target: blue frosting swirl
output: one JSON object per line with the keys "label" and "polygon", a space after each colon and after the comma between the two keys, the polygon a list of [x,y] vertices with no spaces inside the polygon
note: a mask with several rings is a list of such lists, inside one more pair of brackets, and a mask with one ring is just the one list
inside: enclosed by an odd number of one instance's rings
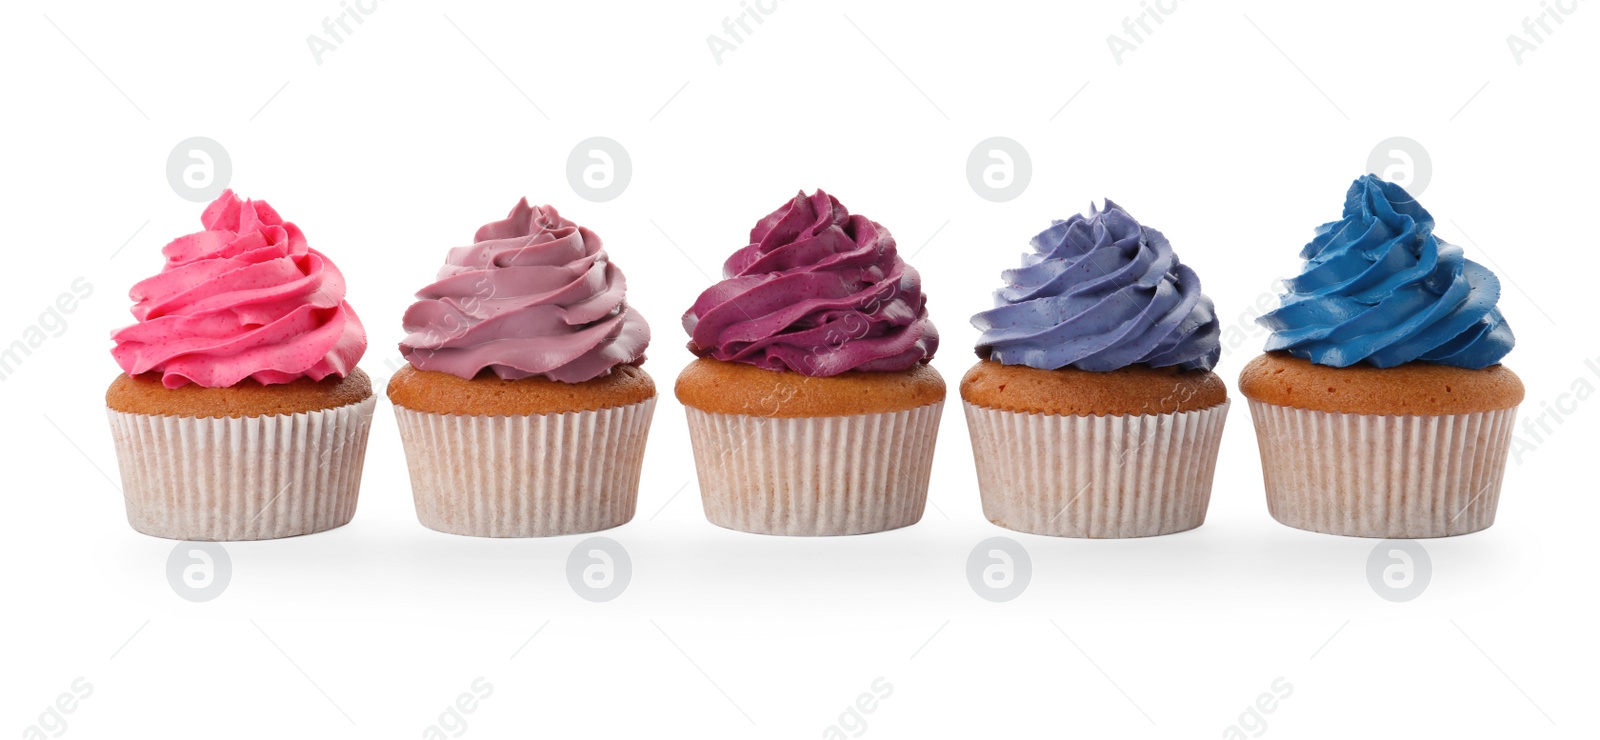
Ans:
{"label": "blue frosting swirl", "polygon": [[1041,369],[1074,368],[1091,371],[1110,371],[1136,364],[1210,371],[1220,357],[1220,330],[1211,299],[1203,295],[1197,274],[1178,260],[1168,240],[1157,230],[1142,226],[1129,214],[1107,198],[1104,209],[1058,221],[1030,241],[1036,253],[1023,255],[1023,267],[1002,272],[1006,286],[995,292],[996,307],[973,316],[972,324],[983,332],[977,346],[978,355],[1008,365],[1020,364]]}
{"label": "blue frosting swirl", "polygon": [[1370,174],[1357,179],[1347,191],[1342,219],[1318,227],[1316,237],[1300,252],[1306,262],[1300,275],[1287,281],[1280,307],[1257,320],[1272,331],[1266,350],[1282,350],[1319,364],[1343,368],[1364,361],[1382,369],[1417,360],[1478,370],[1498,363],[1512,348],[1515,338],[1497,307],[1500,282],[1487,268],[1464,258],[1462,249],[1433,236],[1434,218],[1402,188]]}

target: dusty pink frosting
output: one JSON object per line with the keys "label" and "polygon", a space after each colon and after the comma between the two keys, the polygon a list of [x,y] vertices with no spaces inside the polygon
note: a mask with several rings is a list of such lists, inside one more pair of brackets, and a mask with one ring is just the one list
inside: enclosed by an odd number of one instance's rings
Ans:
{"label": "dusty pink frosting", "polygon": [[524,197],[505,219],[480,227],[471,246],[451,249],[435,283],[423,288],[404,316],[406,335],[399,348],[408,361],[419,370],[443,372],[470,379],[488,367],[503,380],[540,376],[572,384],[604,376],[618,365],[642,363],[651,334],[645,319],[625,303],[626,282],[620,270],[610,262],[600,238],[592,231],[560,216],[552,206],[531,207]]}
{"label": "dusty pink frosting", "polygon": [[200,218],[205,230],[173,240],[162,249],[166,261],[159,274],[136,284],[130,291],[136,324],[112,333],[114,358],[129,376],[160,371],[165,387],[176,388],[191,382],[204,387],[229,387],[249,377],[263,384],[287,383],[306,376],[317,381],[329,376],[344,377],[357,363],[367,347],[363,325],[345,300],[346,284],[341,272],[324,255],[309,247],[300,228],[284,220],[264,201],[241,200],[229,189],[207,207]]}

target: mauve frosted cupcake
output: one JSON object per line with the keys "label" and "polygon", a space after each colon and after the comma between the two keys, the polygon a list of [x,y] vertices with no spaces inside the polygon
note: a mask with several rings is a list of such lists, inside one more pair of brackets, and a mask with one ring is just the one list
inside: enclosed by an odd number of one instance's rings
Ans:
{"label": "mauve frosted cupcake", "polygon": [[1366,537],[1407,538],[1448,536],[1483,530],[1494,521],[1517,409],[1525,394],[1519,377],[1499,363],[1515,344],[1512,332],[1496,306],[1501,286],[1489,269],[1465,258],[1462,249],[1434,236],[1434,218],[1401,187],[1369,174],[1354,181],[1346,193],[1342,219],[1323,225],[1302,251],[1303,273],[1288,281],[1280,306],[1257,321],[1272,330],[1264,353],[1241,371],[1240,391],[1248,398],[1257,433],[1269,510],[1279,522],[1310,531]]}
{"label": "mauve frosted cupcake", "polygon": [[938,346],[938,334],[929,320],[919,274],[899,257],[893,237],[881,224],[848,212],[838,200],[821,191],[799,195],[756,223],[748,243],[724,263],[724,280],[705,290],[682,320],[697,359],[678,378],[675,395],[685,404],[706,517],[714,524],[743,532],[789,535],[845,535],[888,530],[917,523],[924,511],[938,423],[945,393],[944,381],[928,363]]}
{"label": "mauve frosted cupcake", "polygon": [[434,283],[423,288],[403,318],[407,334],[399,348],[409,363],[392,377],[387,390],[399,420],[419,521],[429,528],[448,533],[492,537],[531,537],[589,532],[623,525],[634,516],[645,445],[656,397],[653,380],[640,368],[650,336],[647,322],[625,300],[626,282],[594,232],[563,217],[551,206],[532,207],[523,198],[505,219],[480,227],[472,245],[451,249]]}
{"label": "mauve frosted cupcake", "polygon": [[159,274],[132,287],[136,324],[114,332],[112,354],[123,370],[105,395],[130,523],[138,532],[175,539],[213,541],[270,539],[323,531],[348,523],[355,511],[374,400],[368,377],[355,366],[367,346],[360,320],[345,300],[345,281],[340,271],[264,201],[241,200],[229,189],[208,206],[200,217],[205,230],[176,239],[162,249],[166,260]]}
{"label": "mauve frosted cupcake", "polygon": [[1107,199],[1104,209],[1058,221],[1032,239],[1034,253],[1023,256],[1022,267],[1004,271],[1005,286],[995,292],[995,307],[972,317],[982,333],[976,348],[982,360],[965,375],[961,385],[985,516],[999,526],[1037,534],[1093,538],[1143,537],[1189,530],[1204,523],[1221,436],[1229,405],[1224,384],[1211,370],[1220,356],[1219,325],[1195,271],[1180,263],[1166,237]]}

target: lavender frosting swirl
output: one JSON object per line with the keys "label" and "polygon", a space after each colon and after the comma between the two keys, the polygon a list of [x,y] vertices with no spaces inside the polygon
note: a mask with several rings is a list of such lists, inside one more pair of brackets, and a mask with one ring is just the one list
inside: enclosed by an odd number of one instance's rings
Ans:
{"label": "lavender frosting swirl", "polygon": [[894,239],[886,228],[864,217],[850,214],[839,201],[820,190],[809,196],[803,193],[759,221],[750,233],[750,244],[734,253],[724,264],[725,279],[704,291],[682,320],[691,338],[688,348],[698,356],[821,377],[852,371],[887,372],[907,370],[934,356],[939,336],[928,316],[919,273],[898,256]]}
{"label": "lavender frosting swirl", "polygon": [[417,293],[418,300],[404,313],[404,328],[408,333],[399,346],[404,357],[419,370],[444,372],[471,379],[487,368],[503,380],[540,376],[572,384],[607,375],[615,365],[642,363],[650,335],[647,323],[625,301],[626,282],[621,272],[609,260],[598,235],[560,216],[552,206],[531,207],[524,197],[505,219],[479,228],[473,245],[451,249],[436,281]]}
{"label": "lavender frosting swirl", "polygon": [[1005,364],[1020,364],[1041,369],[1075,368],[1092,371],[1110,371],[1132,365],[1210,370],[1220,357],[1220,330],[1211,299],[1203,295],[1197,274],[1179,261],[1167,239],[1159,231],[1143,226],[1108,198],[1104,209],[1058,221],[1032,239],[1034,254],[1023,255],[1023,267],[1002,272],[1007,286],[995,291],[996,307],[973,316],[972,324],[982,332],[977,347],[978,355]]}

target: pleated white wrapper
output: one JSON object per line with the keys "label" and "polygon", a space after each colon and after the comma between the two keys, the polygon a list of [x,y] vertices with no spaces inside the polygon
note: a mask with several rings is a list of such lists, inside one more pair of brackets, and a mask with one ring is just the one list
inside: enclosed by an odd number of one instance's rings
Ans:
{"label": "pleated white wrapper", "polygon": [[1422,538],[1458,535],[1482,530],[1493,524],[1511,440],[1516,408],[1457,415],[1393,416],[1331,413],[1253,401],[1249,402],[1258,440],[1269,512],[1287,526],[1323,533],[1376,538]]}
{"label": "pleated white wrapper", "polygon": [[1031,414],[964,404],[971,435],[984,514],[994,524],[1017,531],[1054,536],[1089,538],[1130,538],[1167,534],[1196,528],[1205,521],[1219,446],[1230,402],[1181,413],[1093,416]]}
{"label": "pleated white wrapper", "polygon": [[634,517],[646,442],[656,396],[637,403],[595,411],[509,416],[487,416],[426,413],[395,405],[419,521],[430,529],[453,534],[486,537],[538,537],[591,532],[623,525]]}
{"label": "pleated white wrapper", "polygon": [[862,534],[909,526],[919,521],[924,511],[940,415],[943,401],[900,412],[828,417],[790,418],[710,413],[686,406],[691,439],[706,518],[712,523],[729,529],[761,534],[815,536]]}
{"label": "pleated white wrapper", "polygon": [[158,537],[194,541],[238,541],[282,538],[329,530],[349,523],[355,512],[375,396],[345,406],[310,412],[238,418],[206,418],[127,413],[108,409],[130,525],[137,531]]}

